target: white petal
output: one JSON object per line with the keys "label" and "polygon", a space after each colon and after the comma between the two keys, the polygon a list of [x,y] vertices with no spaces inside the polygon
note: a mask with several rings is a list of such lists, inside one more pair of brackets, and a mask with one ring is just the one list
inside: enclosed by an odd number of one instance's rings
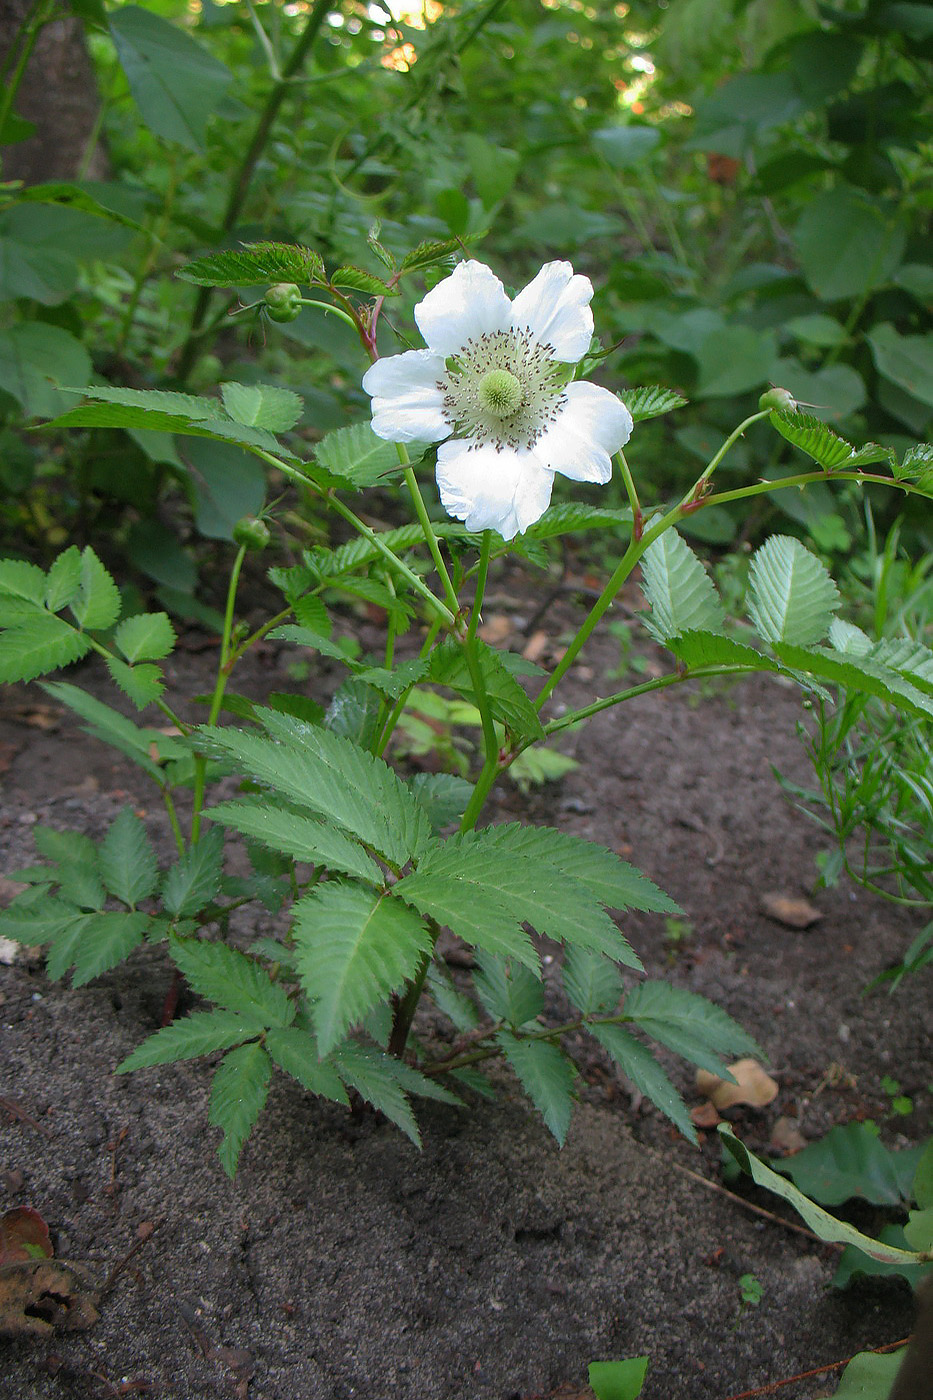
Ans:
{"label": "white petal", "polygon": [[608,390],[583,381],[569,383],[564,391],[567,401],[556,420],[547,426],[532,449],[542,466],[575,480],[605,483],[610,480],[612,473],[611,455],[624,445],[631,435],[633,420],[627,408]]}
{"label": "white petal", "polygon": [[424,349],[379,359],[363,376],[362,387],[372,398],[372,427],[377,436],[390,441],[407,442],[415,440],[435,442],[447,437],[453,431],[442,411],[444,394],[437,384],[446,374],[443,358]]}
{"label": "white petal", "polygon": [[442,502],[449,515],[464,521],[469,530],[495,529],[507,540],[526,529],[542,515],[549,505],[554,475],[540,466],[531,453],[523,449],[497,448],[490,444],[472,446],[469,441],[455,440],[443,444],[438,451],[436,477]]}
{"label": "white petal", "polygon": [[432,289],[415,309],[414,316],[425,342],[433,353],[445,356],[455,354],[470,340],[491,332],[506,329],[510,323],[510,303],[501,282],[488,267],[475,260],[459,264],[451,275]]}
{"label": "white petal", "polygon": [[589,304],[593,294],[593,286],[587,277],[573,274],[571,263],[553,262],[543,266],[534,279],[517,295],[512,304],[512,325],[518,328],[529,328],[538,342],[552,345],[555,360],[574,363],[581,359],[589,347],[594,327],[593,316]]}

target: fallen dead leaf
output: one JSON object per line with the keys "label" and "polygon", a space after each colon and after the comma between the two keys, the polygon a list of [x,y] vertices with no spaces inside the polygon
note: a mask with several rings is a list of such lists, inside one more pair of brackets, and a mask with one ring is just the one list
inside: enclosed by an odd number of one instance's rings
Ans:
{"label": "fallen dead leaf", "polygon": [[522,651],[523,658],[532,663],[537,663],[545,654],[549,648],[550,638],[548,633],[544,629],[539,629],[532,634]]}
{"label": "fallen dead leaf", "polygon": [[51,1257],[54,1253],[47,1224],[37,1210],[27,1205],[6,1210],[0,1217],[0,1267],[41,1258]]}
{"label": "fallen dead leaf", "polygon": [[768,1146],[770,1152],[789,1156],[801,1150],[807,1146],[807,1140],[800,1131],[794,1118],[783,1116],[776,1120],[772,1128]]}
{"label": "fallen dead leaf", "polygon": [[775,1080],[768,1075],[758,1061],[751,1058],[744,1058],[728,1066],[736,1082],[732,1083],[706,1070],[698,1070],[696,1074],[697,1089],[710,1100],[716,1109],[720,1111],[737,1104],[746,1104],[756,1107],[763,1107],[774,1100],[780,1089]]}
{"label": "fallen dead leaf", "polygon": [[759,903],[762,911],[766,916],[790,928],[805,929],[823,918],[823,914],[804,898],[777,892],[768,892],[761,895]]}
{"label": "fallen dead leaf", "polygon": [[85,1330],[97,1322],[99,1296],[89,1274],[79,1265],[43,1257],[0,1267],[0,1335],[15,1336],[30,1335],[47,1336],[56,1330]]}
{"label": "fallen dead leaf", "polygon": [[696,1127],[703,1129],[712,1129],[722,1120],[714,1104],[708,1098],[703,1104],[690,1109],[690,1117]]}

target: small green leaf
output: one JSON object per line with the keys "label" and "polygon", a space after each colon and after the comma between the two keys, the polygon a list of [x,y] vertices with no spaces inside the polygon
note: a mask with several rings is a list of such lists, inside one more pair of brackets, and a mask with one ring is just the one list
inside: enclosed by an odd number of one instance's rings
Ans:
{"label": "small green leaf", "polygon": [[209,1118],[211,1125],[222,1128],[224,1136],[218,1152],[224,1170],[231,1179],[235,1174],[240,1152],[266,1101],[273,1068],[272,1061],[260,1044],[253,1042],[229,1051],[216,1069],[211,1088]]}
{"label": "small green leaf", "polygon": [[106,662],[108,670],[114,682],[132,702],[138,710],[142,710],[159,698],[165,689],[162,668],[156,664],[146,663],[130,666],[114,657],[107,657]]}
{"label": "small green leaf", "polygon": [[624,1013],[646,1033],[677,1053],[715,1074],[721,1074],[723,1066],[720,1056],[749,1055],[764,1058],[764,1053],[751,1036],[723,1010],[702,996],[662,981],[645,981],[636,986],[626,997],[623,1006]]}
{"label": "small green leaf", "polygon": [[29,903],[24,895],[12,901],[6,909],[0,912],[0,936],[30,946],[41,946],[53,941],[72,926],[76,921],[83,922],[85,916],[73,905],[47,895],[34,896],[34,891],[29,891]]}
{"label": "small green leaf", "polygon": [[114,635],[114,642],[123,655],[126,661],[132,664],[141,661],[154,661],[166,658],[174,648],[176,638],[174,630],[167,614],[163,612],[136,615],[121,622]]}
{"label": "small green leaf", "polygon": [[596,1022],[588,1024],[588,1029],[606,1050],[635,1088],[651,1100],[660,1111],[666,1115],[689,1141],[696,1143],[696,1133],[685,1104],[668,1077],[647,1047],[619,1025]]}
{"label": "small green leaf", "polygon": [[155,1065],[177,1062],[228,1049],[258,1035],[264,1027],[249,1018],[229,1010],[214,1010],[207,1012],[194,1012],[164,1027],[148,1038],[116,1067],[115,1073],[121,1074]]}
{"label": "small green leaf", "polygon": [[76,546],[72,546],[57,556],[49,570],[45,598],[45,605],[52,614],[74,602],[80,588],[82,575],[82,553]]}
{"label": "small green leaf", "polygon": [[645,595],[651,607],[651,616],[643,620],[649,631],[662,643],[691,629],[716,633],[722,630],[724,619],[723,607],[713,584],[700,561],[676,530],[670,528],[651,544],[641,558]]}
{"label": "small green leaf", "polygon": [[543,1040],[518,1038],[503,1030],[498,1033],[497,1039],[509,1063],[551,1132],[562,1147],[565,1140],[573,1110],[573,1085],[575,1074],[572,1064],[558,1047]]}
{"label": "small green leaf", "polygon": [[158,867],[155,853],[141,820],[129,807],[124,807],[109,829],[98,849],[98,861],[101,877],[109,893],[131,907],[155,892],[158,882]]}
{"label": "small green leaf", "polygon": [[383,872],[367,854],[360,844],[333,826],[260,800],[222,803],[207,810],[206,814],[212,820],[233,828],[275,850],[288,855],[297,860],[356,877],[379,888],[384,882]]}
{"label": "small green leaf", "polygon": [[11,559],[2,559],[0,563],[0,594],[5,598],[12,598],[26,600],[41,608],[46,600],[47,576],[41,568],[26,561]]}
{"label": "small green leaf", "polygon": [[82,552],[80,582],[77,595],[70,605],[70,609],[82,630],[103,630],[112,626],[119,616],[122,604],[118,588],[112,576],[89,546]]}
{"label": "small green leaf", "polygon": [[90,641],[63,619],[51,614],[38,613],[26,624],[11,627],[0,634],[0,683],[28,681],[70,664],[84,656],[91,648]]}
{"label": "small green leaf", "polygon": [[217,826],[202,835],[200,840],[189,848],[165,874],[162,895],[166,911],[176,917],[187,917],[197,914],[216,897],[219,890],[223,863],[223,831]]}
{"label": "small green leaf", "polygon": [[303,401],[297,393],[282,387],[260,384],[242,385],[231,380],[220,385],[223,402],[230,417],[241,424],[266,429],[274,433],[287,431],[295,426],[303,411]]}
{"label": "small green leaf", "polygon": [[248,286],[289,282],[305,285],[323,284],[325,280],[324,265],[319,255],[309,248],[273,242],[257,242],[244,244],[242,249],[224,251],[193,260],[176,274],[179,278],[199,285],[214,287]]}
{"label": "small green leaf", "polygon": [[825,636],[840,600],[837,588],[822,562],[793,537],[777,535],[767,540],[753,555],[749,576],[749,610],[759,635],[766,641],[804,647],[817,643]]}
{"label": "small green leaf", "polygon": [[90,913],[84,924],[80,939],[72,950],[72,959],[75,969],[71,983],[75,988],[84,985],[95,977],[124,961],[134,949],[141,944],[151,920],[148,914],[134,912],[107,912]]}
{"label": "small green leaf", "polygon": [[332,1060],[342,1079],[401,1129],[417,1147],[421,1145],[420,1135],[406,1094],[400,1082],[399,1071],[400,1062],[381,1052],[353,1041],[346,1041],[333,1053]]}
{"label": "small green leaf", "polygon": [[610,1011],[616,1007],[622,995],[622,981],[616,965],[600,954],[576,947],[571,947],[566,950],[562,972],[564,987],[573,1004],[586,1015],[602,1011]]}
{"label": "small green leaf", "polygon": [[456,238],[445,240],[428,240],[419,244],[402,259],[400,270],[406,272],[423,269],[438,265],[446,265],[460,252],[461,244]]}
{"label": "small green leaf", "polygon": [[311,1092],[346,1106],[350,1102],[344,1085],[331,1063],[320,1058],[314,1035],[297,1027],[270,1028],[265,1037],[265,1046],[277,1065]]}
{"label": "small green leaf", "polygon": [[[402,473],[404,469],[394,443],[376,437],[367,421],[349,426],[337,429],[327,434],[318,445],[316,451],[316,460],[335,476],[345,479],[361,489],[380,482],[386,482]],[[424,453],[417,449],[409,454],[415,461]]]}
{"label": "small green leaf", "polygon": [[294,1017],[295,1008],[284,987],[273,980],[257,960],[224,944],[200,939],[171,936],[170,949],[173,960],[196,992],[228,1009],[266,1026],[288,1026]]}
{"label": "small green leaf", "polygon": [[674,392],[659,386],[650,386],[642,388],[625,391],[618,396],[629,410],[635,423],[661,415],[684,406],[689,400]]}
{"label": "small green leaf", "polygon": [[334,272],[330,280],[332,286],[355,291],[371,296],[390,297],[399,295],[397,289],[365,270],[351,266],[344,266]]}
{"label": "small green leaf", "polygon": [[589,1384],[595,1395],[597,1400],[636,1400],[641,1393],[649,1362],[649,1357],[636,1357],[617,1361],[589,1363],[588,1372]]}
{"label": "small green leaf", "polygon": [[540,978],[522,963],[487,954],[482,957],[480,966],[473,978],[475,991],[485,1009],[494,1020],[501,1020],[516,1028],[535,1021],[544,1009],[544,989]]}

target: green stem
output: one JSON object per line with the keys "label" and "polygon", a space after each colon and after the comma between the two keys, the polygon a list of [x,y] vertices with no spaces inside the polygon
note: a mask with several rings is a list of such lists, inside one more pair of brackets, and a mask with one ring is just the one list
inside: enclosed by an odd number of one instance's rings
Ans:
{"label": "green stem", "polygon": [[629,467],[623,451],[621,449],[616,456],[633,514],[633,537],[637,539],[642,534],[644,516],[641,508],[636,489],[633,476]]}
{"label": "green stem", "polygon": [[[316,0],[278,82],[271,89],[251,140],[231,187],[220,230],[218,241],[222,241],[235,225],[245,202],[255,170],[269,139],[273,125],[294,79],[303,66],[328,11],[333,9],[333,0]],[[213,288],[205,287],[200,289],[193,313],[188,335],[180,353],[177,378],[183,383],[190,373],[194,360],[194,343],[207,311]]]}
{"label": "green stem", "polygon": [[762,410],[748,417],[728,436],[702,473],[693,487],[682,500],[681,505],[690,505],[702,499],[704,486],[731,447],[753,423],[770,418],[770,410]]}
{"label": "green stem", "polygon": [[[393,732],[405,708],[414,685],[406,688],[395,704],[384,725],[373,753],[380,756],[384,753]],[[442,618],[435,616],[432,620],[426,636],[419,653],[419,658],[423,660],[430,653],[442,624]]]}
{"label": "green stem", "polygon": [[[227,594],[218,670],[207,723],[211,726],[215,725],[220,713],[225,690],[232,666],[232,639],[236,594],[243,561],[247,551],[247,546],[240,546],[233,564]],[[200,837],[201,817],[205,792],[206,760],[205,755],[197,754],[195,758],[194,796],[191,829],[192,844],[197,844]]]}
{"label": "green stem", "polygon": [[359,322],[350,314],[340,306],[314,299],[300,298],[300,305],[320,308],[326,313],[334,314],[346,323],[355,333],[359,333],[360,327]]}
{"label": "green stem", "polygon": [[466,645],[472,645],[475,638],[481,614],[487,580],[491,549],[491,530],[484,530],[483,535],[476,579],[475,593],[466,638]]}
{"label": "green stem", "polygon": [[721,665],[674,672],[629,688],[565,714],[544,726],[545,735],[549,737],[570,727],[576,723],[630,699],[688,681],[720,676],[758,673],[762,668],[754,665],[742,666]]}
{"label": "green stem", "polygon": [[[5,84],[0,100],[0,134],[2,134],[7,122],[27,65],[40,32],[52,17],[54,0],[38,0],[31,16],[26,19],[21,27],[22,48],[9,82]],[[15,39],[10,51],[12,53],[16,43]]]}
{"label": "green stem", "polygon": [[395,443],[399,461],[404,467],[404,478],[420,525],[433,560],[450,609],[455,618],[459,614],[460,606],[458,598],[441,555],[438,541],[424,503],[406,447],[403,443]]}

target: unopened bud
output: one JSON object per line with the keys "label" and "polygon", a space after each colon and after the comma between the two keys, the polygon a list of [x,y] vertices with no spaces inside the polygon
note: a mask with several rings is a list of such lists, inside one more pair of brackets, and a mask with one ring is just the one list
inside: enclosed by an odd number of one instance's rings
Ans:
{"label": "unopened bud", "polygon": [[759,409],[763,411],[774,411],[797,412],[797,404],[790,392],[783,388],[773,386],[759,397]]}
{"label": "unopened bud", "polygon": [[236,544],[248,550],[258,552],[265,548],[271,537],[270,532],[263,520],[253,516],[245,516],[235,523],[233,530],[233,539]]}
{"label": "unopened bud", "polygon": [[294,321],[300,315],[302,298],[299,287],[292,283],[278,283],[267,288],[264,299],[267,314],[272,320],[282,323]]}

